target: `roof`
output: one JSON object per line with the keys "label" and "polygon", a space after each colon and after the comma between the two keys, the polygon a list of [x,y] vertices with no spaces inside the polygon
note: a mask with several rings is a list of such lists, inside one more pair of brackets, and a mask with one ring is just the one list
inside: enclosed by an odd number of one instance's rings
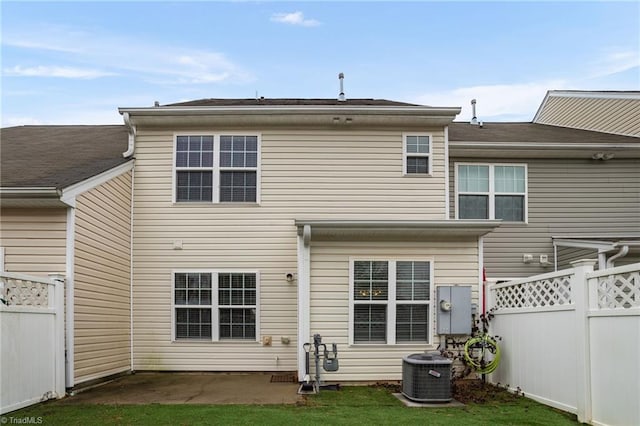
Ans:
{"label": "roof", "polygon": [[128,131],[124,125],[95,125],[89,126],[72,125],[68,126],[24,126],[4,128],[0,129],[0,187],[7,188],[53,187],[61,189],[99,174],[130,160],[121,156],[128,148]]}
{"label": "roof", "polygon": [[526,122],[514,123],[484,122],[482,126],[468,123],[454,122],[449,125],[449,141],[478,142],[533,142],[540,142],[574,144],[601,143],[599,144],[617,143],[621,144],[638,143],[638,138],[593,131],[539,124]]}
{"label": "roof", "polygon": [[210,98],[177,103],[168,104],[163,106],[257,106],[261,105],[268,106],[421,106],[416,104],[393,101],[382,99],[349,99],[342,101],[330,98],[318,98],[314,99],[302,98],[263,98],[228,99],[220,98]]}

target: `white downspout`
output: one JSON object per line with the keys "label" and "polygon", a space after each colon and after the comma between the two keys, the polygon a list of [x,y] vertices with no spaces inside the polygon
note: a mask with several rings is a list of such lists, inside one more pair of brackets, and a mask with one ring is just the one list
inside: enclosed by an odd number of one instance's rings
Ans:
{"label": "white downspout", "polygon": [[450,184],[450,180],[449,175],[450,171],[449,166],[449,130],[448,126],[445,126],[444,131],[444,151],[445,185],[445,220],[450,220],[450,192],[449,188]]}
{"label": "white downspout", "polygon": [[619,252],[612,256],[607,260],[606,265],[607,269],[609,268],[613,268],[614,266],[614,261],[618,259],[627,255],[629,251],[629,249],[628,245],[623,245],[625,246],[622,246]]}
{"label": "white downspout", "polygon": [[134,215],[134,199],[135,177],[135,161],[131,171],[131,189],[130,204],[131,202],[130,211],[130,371],[134,371],[134,324],[133,309],[134,303],[133,303],[134,265],[133,248],[134,241],[133,237]]}
{"label": "white downspout", "polygon": [[73,388],[74,384],[74,364],[75,360],[74,351],[75,346],[74,339],[74,283],[75,249],[75,208],[67,207],[66,234],[66,282],[65,296],[66,302],[65,321],[66,329],[65,350],[66,354],[65,361],[65,388]]}
{"label": "white downspout", "polygon": [[132,124],[131,125],[130,116],[128,112],[123,113],[123,118],[125,123],[129,129],[128,146],[128,150],[121,155],[126,158],[132,156],[134,152],[135,148],[135,139],[137,132],[136,126]]}

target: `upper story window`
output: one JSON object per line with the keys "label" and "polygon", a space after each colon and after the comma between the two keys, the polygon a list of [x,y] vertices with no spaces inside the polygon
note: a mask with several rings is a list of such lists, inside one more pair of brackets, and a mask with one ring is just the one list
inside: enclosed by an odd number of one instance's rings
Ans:
{"label": "upper story window", "polygon": [[430,343],[430,330],[429,321],[431,309],[432,275],[431,261],[421,261],[354,260],[352,264],[351,297],[351,341],[356,344],[367,344]]}
{"label": "upper story window", "polygon": [[175,147],[175,202],[259,202],[259,135],[220,135],[177,135]]}
{"label": "upper story window", "polygon": [[431,142],[432,138],[430,134],[403,134],[403,174],[406,175],[412,174],[421,175],[430,175],[432,168],[432,160],[431,155],[432,149]]}
{"label": "upper story window", "polygon": [[501,219],[505,221],[522,222],[527,222],[527,170],[526,165],[500,164],[456,164],[457,219]]}

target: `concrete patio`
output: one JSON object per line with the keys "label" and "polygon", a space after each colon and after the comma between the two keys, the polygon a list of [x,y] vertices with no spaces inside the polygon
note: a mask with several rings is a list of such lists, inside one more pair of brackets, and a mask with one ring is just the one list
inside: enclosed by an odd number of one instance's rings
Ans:
{"label": "concrete patio", "polygon": [[[107,383],[65,398],[58,403],[65,404],[228,404],[295,404],[303,398],[297,394],[298,384],[293,382],[272,382],[272,373],[150,373],[143,372],[121,377]],[[287,379],[289,375],[274,372],[275,379]]]}

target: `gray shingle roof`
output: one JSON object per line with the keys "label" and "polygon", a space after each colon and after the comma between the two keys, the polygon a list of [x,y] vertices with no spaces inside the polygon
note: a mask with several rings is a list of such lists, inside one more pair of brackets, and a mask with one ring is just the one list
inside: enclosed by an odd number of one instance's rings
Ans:
{"label": "gray shingle roof", "polygon": [[257,106],[261,105],[268,106],[366,106],[421,106],[416,104],[393,101],[382,99],[348,99],[344,101],[338,101],[337,99],[325,98],[310,99],[306,98],[258,98],[234,99],[210,98],[170,104],[162,106]]}
{"label": "gray shingle roof", "polygon": [[17,188],[26,187],[53,187],[61,189],[106,171],[130,160],[122,157],[128,146],[128,131],[124,125],[108,125],[80,126],[73,125],[69,126],[21,126],[0,129],[0,186]]}
{"label": "gray shingle roof", "polygon": [[454,122],[449,125],[449,141],[472,142],[548,142],[574,143],[578,144],[585,143],[638,143],[638,138],[616,135],[605,133],[568,128],[532,123],[511,123],[485,122],[482,127],[468,123]]}

